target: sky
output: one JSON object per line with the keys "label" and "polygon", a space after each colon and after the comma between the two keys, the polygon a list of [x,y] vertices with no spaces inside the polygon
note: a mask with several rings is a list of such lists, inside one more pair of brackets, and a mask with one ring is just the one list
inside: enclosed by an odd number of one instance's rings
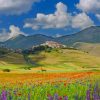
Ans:
{"label": "sky", "polygon": [[20,34],[28,36],[28,35],[41,34],[47,35],[50,36],[59,37],[63,35],[67,35],[72,34],[91,26],[100,26],[100,0],[0,0],[0,41],[4,41],[8,39],[16,36]]}

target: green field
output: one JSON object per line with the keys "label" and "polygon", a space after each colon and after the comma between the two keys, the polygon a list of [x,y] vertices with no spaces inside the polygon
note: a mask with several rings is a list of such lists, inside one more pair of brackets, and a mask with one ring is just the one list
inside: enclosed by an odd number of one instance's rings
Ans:
{"label": "green field", "polygon": [[41,70],[41,68],[46,70],[46,72],[70,72],[75,71],[73,72],[78,71],[100,71],[100,57],[98,57],[90,55],[87,53],[81,51],[70,49],[56,49],[58,50],[53,50],[50,52],[42,51],[40,52],[35,54],[31,54],[24,56],[21,54],[11,52],[7,54],[3,55],[5,56],[0,57],[0,70],[6,69],[10,69],[12,71],[30,72],[40,72]]}

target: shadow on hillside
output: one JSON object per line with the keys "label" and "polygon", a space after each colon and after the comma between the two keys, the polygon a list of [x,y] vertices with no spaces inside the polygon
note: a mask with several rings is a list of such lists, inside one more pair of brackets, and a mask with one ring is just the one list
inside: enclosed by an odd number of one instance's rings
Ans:
{"label": "shadow on hillside", "polygon": [[[23,68],[26,69],[31,70],[29,69],[34,68],[42,66],[43,65],[39,64],[40,61],[45,59],[46,58],[45,55],[43,55],[35,56],[34,59],[32,59],[28,56],[30,55],[24,54],[23,55],[23,56],[26,62],[27,65],[28,66]],[[38,55],[38,54],[37,53],[37,55]],[[34,55],[33,54],[33,56],[34,56]]]}

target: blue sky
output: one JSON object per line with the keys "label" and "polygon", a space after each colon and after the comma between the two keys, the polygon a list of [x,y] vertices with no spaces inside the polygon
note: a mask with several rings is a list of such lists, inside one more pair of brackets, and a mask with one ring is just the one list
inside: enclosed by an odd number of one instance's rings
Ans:
{"label": "blue sky", "polygon": [[94,25],[99,26],[100,24],[100,0],[17,0],[16,2],[13,0],[0,0],[0,39],[2,40],[7,39],[11,37],[15,36],[19,34],[26,34],[30,35],[35,34],[42,34],[54,36],[58,36],[75,33],[81,30]]}

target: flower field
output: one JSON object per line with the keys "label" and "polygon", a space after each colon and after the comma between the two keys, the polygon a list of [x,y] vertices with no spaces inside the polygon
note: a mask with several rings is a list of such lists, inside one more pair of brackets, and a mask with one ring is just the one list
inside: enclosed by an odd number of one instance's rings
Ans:
{"label": "flower field", "polygon": [[68,72],[70,73],[26,73],[22,74],[18,73],[0,73],[0,100],[100,100],[100,73],[98,72],[82,72],[72,73]]}

